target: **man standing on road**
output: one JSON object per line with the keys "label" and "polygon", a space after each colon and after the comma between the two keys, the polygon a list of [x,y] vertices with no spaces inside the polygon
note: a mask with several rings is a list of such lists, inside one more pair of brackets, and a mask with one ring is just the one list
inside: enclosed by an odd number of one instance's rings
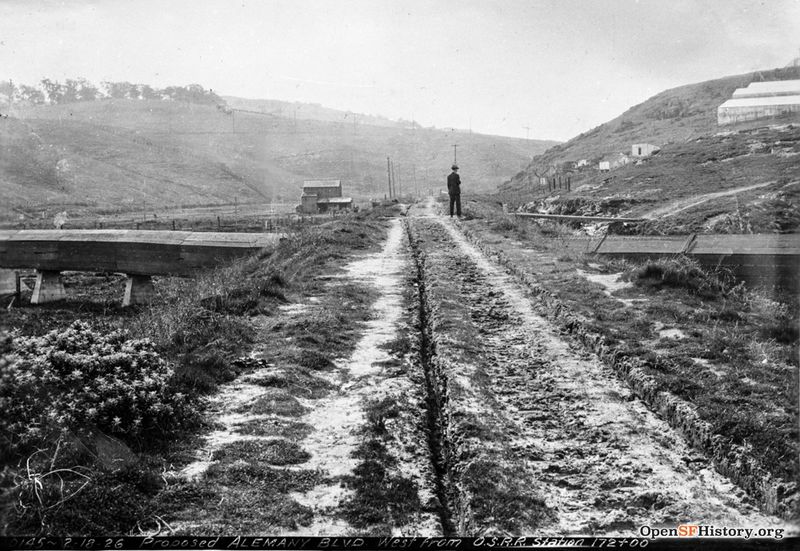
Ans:
{"label": "man standing on road", "polygon": [[452,173],[448,175],[447,184],[450,202],[450,216],[452,217],[454,213],[454,203],[456,207],[457,216],[461,218],[460,184],[461,185],[460,177],[458,173],[459,168],[456,164],[452,164]]}

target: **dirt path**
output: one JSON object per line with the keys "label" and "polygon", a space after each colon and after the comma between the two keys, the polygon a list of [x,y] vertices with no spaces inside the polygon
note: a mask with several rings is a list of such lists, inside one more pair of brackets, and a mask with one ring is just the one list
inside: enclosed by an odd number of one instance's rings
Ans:
{"label": "dirt path", "polygon": [[[434,475],[424,428],[424,386],[403,340],[409,340],[407,263],[409,256],[405,233],[399,220],[394,219],[381,252],[361,256],[345,265],[343,272],[321,278],[329,294],[282,307],[280,313],[260,329],[267,336],[276,328],[299,323],[303,330],[282,342],[275,337],[266,337],[265,347],[298,347],[300,355],[277,355],[281,360],[273,364],[258,358],[264,352],[256,350],[251,357],[257,368],[224,385],[209,401],[208,413],[215,429],[203,436],[191,462],[177,473],[170,473],[176,494],[198,496],[197,502],[172,513],[166,524],[173,533],[210,534],[237,532],[289,535],[352,535],[372,531],[379,534],[434,536],[442,532]],[[331,290],[342,287],[375,291],[377,298],[372,304],[360,338],[349,356],[330,362],[326,356],[308,355],[301,342],[315,337],[304,329],[313,321],[348,305],[330,303]]]}
{"label": "dirt path", "polygon": [[[378,290],[379,297],[372,307],[373,313],[364,334],[350,358],[336,362],[336,370],[330,375],[338,390],[323,399],[303,401],[309,412],[299,420],[315,428],[301,444],[312,455],[302,468],[325,472],[324,481],[305,492],[291,494],[298,502],[311,508],[315,514],[312,524],[296,531],[305,535],[335,535],[357,533],[357,529],[342,518],[341,507],[346,500],[353,497],[353,490],[342,486],[342,480],[353,476],[361,461],[358,450],[365,437],[362,429],[367,423],[366,403],[412,392],[410,379],[397,373],[387,373],[386,365],[391,364],[392,356],[386,346],[398,336],[400,318],[403,313],[402,300],[402,277],[407,263],[403,232],[399,220],[394,220],[383,251],[348,264],[344,278],[372,286]],[[404,442],[412,448],[406,451],[399,445],[392,451],[394,469],[413,480],[419,492],[421,503],[433,499],[430,483],[428,452],[424,445]],[[436,535],[442,532],[435,514],[428,512],[409,519],[405,526],[394,526],[395,534],[412,535]],[[394,431],[399,439],[422,438],[412,427]]]}
{"label": "dirt path", "polygon": [[[418,247],[425,252],[426,272],[431,279],[444,278],[448,281],[426,281],[431,297],[430,309],[446,311],[449,319],[461,315],[461,328],[443,326],[435,338],[450,344],[439,348],[454,356],[449,373],[441,374],[449,383],[473,389],[473,403],[458,404],[464,393],[450,391],[448,408],[461,414],[480,403],[496,403],[493,413],[500,417],[491,423],[505,434],[492,436],[492,447],[505,438],[505,451],[515,458],[519,475],[531,478],[516,481],[534,488],[546,505],[548,512],[523,522],[502,524],[496,517],[486,520],[473,513],[473,523],[459,523],[477,532],[498,526],[514,533],[555,533],[634,534],[640,525],[674,526],[686,522],[733,526],[784,526],[779,520],[763,515],[743,500],[743,493],[714,471],[707,460],[687,447],[680,435],[643,406],[615,376],[599,362],[574,350],[536,313],[521,288],[477,250],[446,218],[434,216],[434,206],[430,202],[409,212]],[[457,494],[454,501],[478,511],[475,495],[460,499]],[[480,344],[454,342],[470,333],[483,336]],[[469,357],[456,357],[459,345],[473,348]]]}
{"label": "dirt path", "polygon": [[711,193],[698,195],[686,198],[679,199],[657,209],[642,214],[642,218],[654,219],[672,216],[693,207],[717,198],[737,194],[771,185],[775,182],[767,182]]}
{"label": "dirt path", "polygon": [[[378,297],[350,355],[332,362],[259,363],[257,369],[224,386],[210,403],[217,427],[202,440],[195,461],[182,470],[174,491],[196,501],[167,519],[174,531],[197,534],[235,532],[337,536],[369,533],[389,535],[574,534],[636,535],[639,526],[696,523],[742,527],[785,526],[747,503],[743,493],[714,471],[706,459],[687,447],[680,436],[648,410],[599,361],[574,349],[539,316],[522,288],[478,250],[429,202],[413,207],[403,221],[393,220],[383,250],[351,260],[338,275],[323,278],[327,289],[372,289]],[[302,326],[336,306],[326,295],[284,308],[281,316],[264,326],[265,335],[302,317]],[[287,346],[298,346],[313,333],[287,340]],[[278,339],[267,339],[264,346],[282,346]]]}

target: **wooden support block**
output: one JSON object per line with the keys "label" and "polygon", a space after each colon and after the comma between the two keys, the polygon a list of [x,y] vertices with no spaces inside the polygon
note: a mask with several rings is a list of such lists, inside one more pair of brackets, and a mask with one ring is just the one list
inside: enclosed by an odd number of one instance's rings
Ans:
{"label": "wooden support block", "polygon": [[123,308],[135,304],[142,304],[150,302],[154,295],[154,289],[151,276],[142,275],[135,275],[127,274],[125,293],[123,303]]}
{"label": "wooden support block", "polygon": [[66,299],[66,294],[59,271],[47,271],[43,270],[37,272],[37,277],[31,300],[31,304],[41,304]]}
{"label": "wooden support block", "polygon": [[15,270],[0,269],[0,297],[14,295],[19,295],[20,289],[19,279]]}

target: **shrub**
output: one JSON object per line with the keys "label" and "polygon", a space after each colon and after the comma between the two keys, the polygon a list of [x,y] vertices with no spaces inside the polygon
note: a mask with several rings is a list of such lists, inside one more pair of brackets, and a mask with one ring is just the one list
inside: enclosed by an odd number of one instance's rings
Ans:
{"label": "shrub", "polygon": [[129,340],[119,331],[104,335],[94,331],[84,322],[76,321],[63,332],[53,331],[41,337],[16,337],[11,342],[8,359],[0,366],[0,442],[0,450],[4,455],[20,451],[64,432],[89,433],[96,429],[130,441],[152,431],[162,432],[191,417],[194,409],[185,396],[171,389],[169,382],[173,372],[155,351],[150,340]]}
{"label": "shrub", "polygon": [[511,231],[516,230],[518,226],[516,222],[509,217],[505,216],[503,217],[494,219],[489,223],[490,228],[496,231]]}
{"label": "shrub", "polygon": [[712,273],[704,271],[696,260],[683,256],[668,257],[650,261],[641,266],[630,271],[624,275],[625,279],[631,280],[635,285],[658,288],[663,287],[682,288],[695,295],[711,299],[727,296],[736,292],[740,287],[732,285],[732,279],[722,272]]}

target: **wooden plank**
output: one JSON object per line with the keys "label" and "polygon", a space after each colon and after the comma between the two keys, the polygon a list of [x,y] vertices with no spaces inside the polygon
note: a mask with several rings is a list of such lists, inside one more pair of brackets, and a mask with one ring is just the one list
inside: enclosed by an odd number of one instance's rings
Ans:
{"label": "wooden plank", "polygon": [[189,275],[199,269],[206,268],[238,257],[245,256],[276,245],[283,235],[277,234],[127,230],[0,230],[0,267],[13,268],[32,268],[55,271],[73,270],[78,271],[117,272],[141,275]]}
{"label": "wooden plank", "polygon": [[682,250],[687,240],[687,236],[608,236],[598,248],[597,253],[602,254],[655,254],[659,255],[670,254],[679,254]]}
{"label": "wooden plank", "polygon": [[698,235],[696,242],[691,251],[694,254],[712,254],[727,251],[731,254],[800,254],[800,234],[746,234],[740,235],[733,234],[729,235]]}
{"label": "wooden plank", "polygon": [[722,267],[729,270],[736,277],[752,285],[774,286],[796,290],[800,285],[800,234],[728,234],[722,235],[698,235],[692,242],[685,236],[610,236],[599,245],[595,252],[606,256],[639,260],[653,259],[680,253],[686,244],[686,254],[695,259],[706,268]]}
{"label": "wooden plank", "polygon": [[510,213],[515,216],[520,217],[525,217],[543,219],[559,220],[581,222],[621,222],[628,223],[645,221],[641,218],[627,218],[600,216],[588,216],[564,215],[537,213]]}

